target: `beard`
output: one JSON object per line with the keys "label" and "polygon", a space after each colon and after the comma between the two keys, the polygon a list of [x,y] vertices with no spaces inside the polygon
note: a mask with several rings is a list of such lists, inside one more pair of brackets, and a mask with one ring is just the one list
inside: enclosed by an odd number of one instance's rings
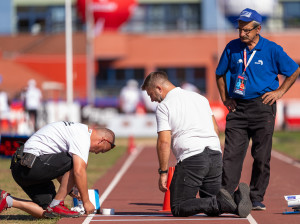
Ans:
{"label": "beard", "polygon": [[162,96],[159,94],[157,94],[156,97],[158,103],[162,102],[163,100]]}
{"label": "beard", "polygon": [[162,96],[161,95],[159,100],[160,100],[161,103],[163,100]]}

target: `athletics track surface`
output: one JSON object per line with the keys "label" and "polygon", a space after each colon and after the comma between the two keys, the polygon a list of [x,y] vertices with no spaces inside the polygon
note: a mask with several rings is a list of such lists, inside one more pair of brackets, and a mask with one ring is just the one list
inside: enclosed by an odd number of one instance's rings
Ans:
{"label": "athletics track surface", "polygon": [[[300,164],[273,151],[271,162],[271,174],[270,183],[265,198],[266,211],[252,211],[250,215],[246,218],[239,218],[238,216],[230,214],[224,214],[219,217],[208,217],[203,214],[195,216],[183,218],[173,217],[170,212],[160,212],[163,206],[164,194],[158,190],[158,176],[157,172],[158,164],[155,146],[139,146],[133,155],[124,155],[113,168],[106,173],[94,186],[94,189],[99,189],[101,208],[115,208],[115,215],[109,216],[98,214],[88,216],[84,215],[79,218],[64,218],[58,221],[58,224],[66,224],[70,223],[75,224],[103,224],[114,223],[127,224],[131,223],[138,224],[156,224],[161,223],[166,224],[170,223],[175,224],[197,223],[210,224],[291,224],[300,223],[300,214],[284,215],[281,213],[286,210],[291,211],[292,209],[288,207],[283,195],[300,194],[300,177],[299,173],[300,169]],[[252,159],[248,149],[243,169],[241,181],[249,183],[251,173]],[[175,159],[170,162],[170,166],[175,166]]]}

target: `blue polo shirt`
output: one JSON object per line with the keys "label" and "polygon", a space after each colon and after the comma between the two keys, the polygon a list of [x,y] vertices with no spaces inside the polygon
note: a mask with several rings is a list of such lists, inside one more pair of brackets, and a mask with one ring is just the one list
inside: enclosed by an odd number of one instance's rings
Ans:
{"label": "blue polo shirt", "polygon": [[[260,36],[259,41],[255,47],[250,51],[246,44],[240,41],[240,39],[235,39],[228,43],[222,55],[216,70],[217,75],[221,76],[226,74],[226,79],[230,78],[228,89],[229,96],[233,98],[248,99],[256,98],[264,94],[264,93],[276,90],[279,86],[278,73],[287,77],[292,75],[296,71],[299,66],[284,52],[282,47],[273,42],[266,39]],[[247,62],[254,50],[257,50],[252,60],[248,66],[245,73],[248,78],[246,85],[245,96],[240,95],[233,92],[238,73],[242,74],[244,67],[244,51],[245,47],[247,54]]]}

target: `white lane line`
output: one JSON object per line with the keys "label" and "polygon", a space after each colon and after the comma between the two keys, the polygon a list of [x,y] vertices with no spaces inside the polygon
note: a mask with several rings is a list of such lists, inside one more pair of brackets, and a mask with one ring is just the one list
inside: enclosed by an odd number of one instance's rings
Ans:
{"label": "white lane line", "polygon": [[114,188],[118,183],[124,174],[131,165],[133,162],[143,149],[143,147],[138,147],[127,159],[120,170],[119,171],[114,178],[110,184],[106,189],[102,195],[101,194],[100,201],[100,205],[102,205],[102,204]]}
{"label": "white lane line", "polygon": [[[132,214],[116,215],[109,215],[95,214],[95,217],[175,217],[171,214],[142,214],[136,215]],[[190,217],[208,217],[207,215],[203,214],[197,214],[193,216]],[[222,217],[227,216],[232,216],[235,214],[231,214],[227,213],[229,214],[222,214],[221,218]],[[245,218],[238,218],[241,219],[247,219]]]}
{"label": "white lane line", "polygon": [[[288,157],[274,150],[272,150],[271,155],[281,161],[289,164],[294,166],[298,168],[300,168],[300,163],[296,161],[295,160]],[[255,220],[251,214],[250,213],[247,217],[248,220],[250,224],[257,224],[256,220]]]}
{"label": "white lane line", "polygon": [[[137,147],[127,159],[112,181],[101,196],[99,200],[100,200],[100,207],[102,204],[114,188],[118,183],[124,174],[131,165],[136,158],[144,148],[145,147]],[[89,215],[88,215],[82,224],[89,224],[92,220],[95,215],[96,214],[91,214]]]}
{"label": "white lane line", "polygon": [[[232,218],[230,217],[226,218],[226,216],[232,216],[232,214],[222,214],[222,217],[214,218],[207,218],[207,215],[203,214],[198,214],[191,217],[178,218],[174,218],[173,215],[169,214],[154,214],[134,215],[129,214],[127,215],[102,215],[96,214],[91,222],[106,222],[104,221],[111,222],[133,222],[160,221],[208,221],[206,220],[213,221],[224,221],[235,220],[233,221],[242,220],[247,220],[246,218]],[[247,218],[250,224],[257,224],[257,223],[250,214]],[[146,219],[135,219],[132,217],[150,217]],[[103,219],[108,217],[115,218],[117,218],[115,219]],[[119,218],[120,217],[125,217],[124,219],[116,219]],[[165,217],[166,218],[161,218],[161,217]],[[250,218],[251,221],[249,221]]]}
{"label": "white lane line", "polygon": [[298,168],[300,168],[300,163],[296,161],[295,160],[288,157],[274,150],[272,150],[272,156],[282,161],[292,165]]}
{"label": "white lane line", "polygon": [[255,220],[251,214],[250,213],[247,217],[248,220],[250,224],[257,224],[256,220]]}
{"label": "white lane line", "polygon": [[183,219],[175,218],[168,218],[166,219],[105,219],[107,220],[103,219],[96,220],[98,219],[94,219],[91,221],[102,222],[133,222],[137,221],[139,222],[143,222],[152,221],[150,222],[157,221],[181,221],[185,222],[190,221],[198,221],[196,222],[205,221],[228,221],[233,220],[237,221],[241,219],[233,218],[200,218],[202,219],[196,218],[192,219],[182,218]]}
{"label": "white lane line", "polygon": [[92,220],[95,214],[91,214],[87,216],[82,224],[89,224]]}

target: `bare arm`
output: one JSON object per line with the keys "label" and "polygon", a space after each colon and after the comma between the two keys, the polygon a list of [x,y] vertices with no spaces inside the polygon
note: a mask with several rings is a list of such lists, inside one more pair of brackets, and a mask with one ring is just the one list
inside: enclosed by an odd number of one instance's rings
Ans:
{"label": "bare arm", "polygon": [[218,136],[219,136],[219,128],[215,118],[213,114],[212,117],[212,118],[214,126],[215,131]]}
{"label": "bare arm", "polygon": [[289,77],[285,78],[284,82],[282,84],[277,90],[265,93],[262,97],[263,101],[264,104],[268,104],[271,105],[277,100],[281,98],[289,89],[294,83],[298,77],[300,73],[300,69],[298,66],[298,69]]}
{"label": "bare arm", "polygon": [[[157,151],[159,163],[159,168],[162,170],[168,170],[168,166],[170,154],[171,144],[171,131],[163,131],[158,133],[157,147]],[[167,191],[167,174],[161,174],[159,180],[159,189],[163,192]]]}
{"label": "bare arm", "polygon": [[227,108],[230,111],[235,111],[236,103],[234,99],[229,98],[228,93],[226,88],[226,84],[225,75],[221,76],[219,76],[217,75],[216,77],[218,89],[220,94],[221,99],[223,103]]}
{"label": "bare arm", "polygon": [[223,102],[227,100],[228,96],[227,89],[226,91],[226,86],[225,75],[222,76],[216,75],[216,79],[218,88],[220,95],[221,99]]}
{"label": "bare arm", "polygon": [[74,175],[75,183],[79,191],[85,210],[86,214],[90,214],[93,213],[95,208],[93,204],[90,202],[88,193],[87,176],[86,170],[87,166],[83,159],[76,155],[73,155],[73,163]]}

